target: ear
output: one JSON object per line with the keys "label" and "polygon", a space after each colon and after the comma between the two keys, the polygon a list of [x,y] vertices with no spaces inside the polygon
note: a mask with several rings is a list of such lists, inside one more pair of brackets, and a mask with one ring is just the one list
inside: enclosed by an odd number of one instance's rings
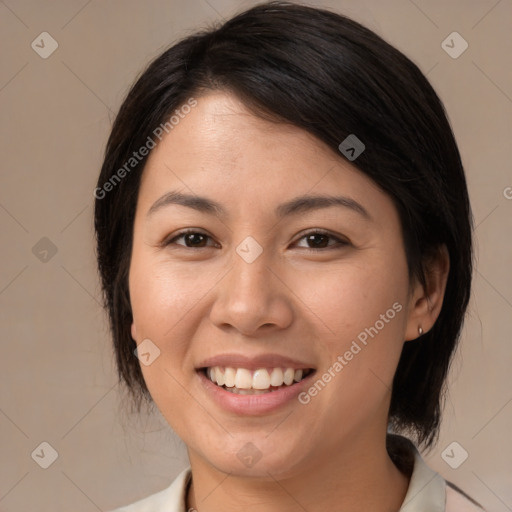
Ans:
{"label": "ear", "polygon": [[132,322],[131,327],[131,335],[133,340],[136,341],[137,337],[136,331],[136,327],[134,322]]}
{"label": "ear", "polygon": [[442,244],[435,252],[432,256],[428,257],[425,266],[425,270],[426,288],[416,280],[409,302],[407,327],[405,334],[405,341],[414,340],[421,336],[418,329],[421,327],[424,334],[430,330],[439,316],[442,307],[450,266],[449,255],[446,245]]}

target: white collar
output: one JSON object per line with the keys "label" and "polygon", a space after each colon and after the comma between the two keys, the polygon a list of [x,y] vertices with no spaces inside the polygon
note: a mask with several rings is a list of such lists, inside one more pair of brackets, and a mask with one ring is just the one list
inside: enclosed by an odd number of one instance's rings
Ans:
{"label": "white collar", "polygon": [[414,466],[407,492],[399,512],[445,512],[446,490],[446,482],[438,473],[434,471],[425,463],[416,447],[412,446],[414,453]]}
{"label": "white collar", "polygon": [[[446,482],[438,473],[429,468],[414,445],[410,442],[410,449],[414,455],[414,464],[407,492],[399,512],[453,512],[449,502],[464,503],[464,508],[455,507],[456,510],[478,510],[464,498],[450,489],[450,496],[454,495],[454,500],[450,499],[446,508],[447,487]],[[191,467],[189,466],[178,474],[170,486],[163,490],[140,500],[127,506],[116,509],[110,512],[186,512],[186,495],[191,476]],[[471,505],[467,509],[466,505]]]}

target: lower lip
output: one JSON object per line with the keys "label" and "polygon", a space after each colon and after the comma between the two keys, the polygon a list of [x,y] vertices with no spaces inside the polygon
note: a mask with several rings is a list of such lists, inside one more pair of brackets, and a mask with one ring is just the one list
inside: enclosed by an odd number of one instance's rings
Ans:
{"label": "lower lip", "polygon": [[242,415],[259,415],[271,412],[276,410],[295,399],[303,389],[309,385],[310,378],[316,373],[312,372],[301,381],[288,386],[285,385],[274,391],[262,394],[248,395],[242,395],[233,393],[215,384],[201,371],[197,371],[201,383],[207,394],[225,410]]}

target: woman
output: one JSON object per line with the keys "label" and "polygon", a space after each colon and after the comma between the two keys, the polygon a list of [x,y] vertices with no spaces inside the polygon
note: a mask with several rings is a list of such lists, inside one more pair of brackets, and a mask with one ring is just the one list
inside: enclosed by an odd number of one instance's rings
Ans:
{"label": "woman", "polygon": [[117,511],[231,511],[244,507],[252,511],[476,511],[482,508],[426,466],[417,449],[433,446],[438,435],[445,378],[460,334],[470,294],[472,267],[472,217],[461,159],[440,99],[416,66],[402,54],[360,24],[328,11],[278,1],[256,6],[221,25],[181,40],[153,61],[129,92],[113,125],[95,195],[98,263],[113,335],[119,374],[138,404],[152,400],[187,447],[190,464],[167,489]]}

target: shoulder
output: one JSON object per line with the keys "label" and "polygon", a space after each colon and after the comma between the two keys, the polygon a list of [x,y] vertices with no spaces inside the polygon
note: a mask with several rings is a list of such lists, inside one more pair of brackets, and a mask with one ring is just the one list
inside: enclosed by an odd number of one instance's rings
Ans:
{"label": "shoulder", "polygon": [[191,475],[190,467],[186,467],[174,480],[170,486],[160,491],[128,505],[109,511],[112,512],[185,512],[186,492]]}
{"label": "shoulder", "polygon": [[484,512],[484,509],[479,504],[450,482],[446,481],[446,512]]}

